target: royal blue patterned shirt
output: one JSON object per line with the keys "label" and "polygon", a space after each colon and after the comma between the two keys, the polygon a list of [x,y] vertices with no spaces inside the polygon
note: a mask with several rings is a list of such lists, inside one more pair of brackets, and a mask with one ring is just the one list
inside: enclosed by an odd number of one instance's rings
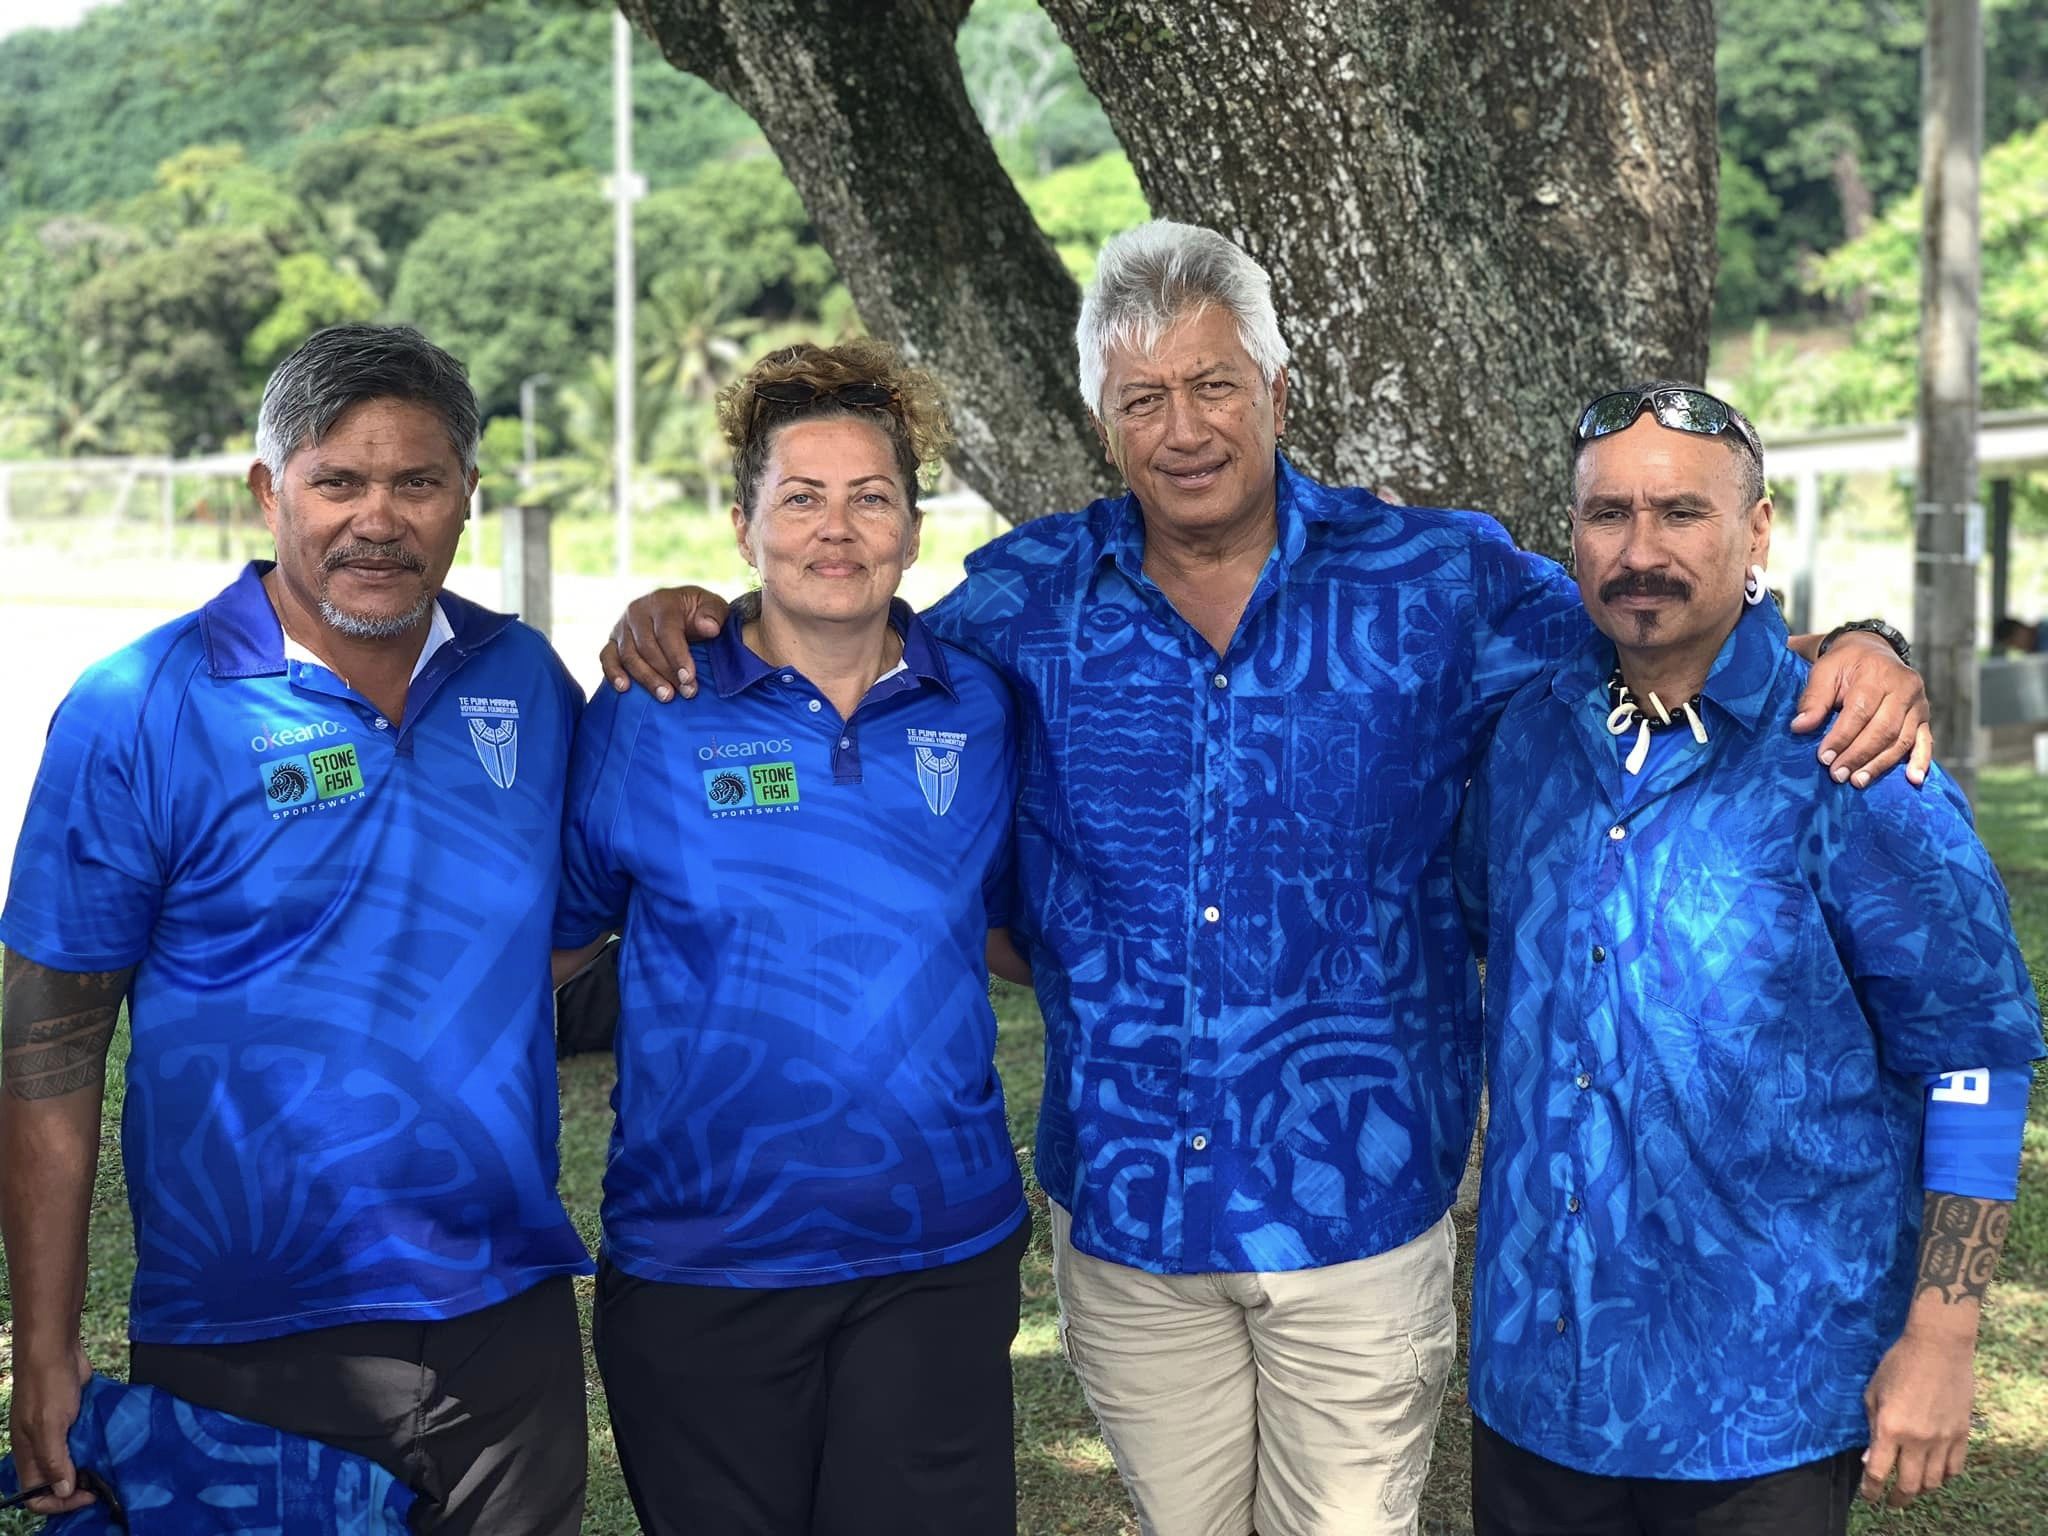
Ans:
{"label": "royal blue patterned shirt", "polygon": [[2041,1054],[2040,1012],[2013,935],[2005,894],[1953,782],[1936,770],[1919,790],[1895,773],[1858,792],[1815,773],[1813,740],[1787,731],[1810,668],[1786,649],[1784,624],[1769,604],[1747,611],[1719,655],[1704,690],[1705,746],[1675,731],[1625,800],[1619,750],[1605,727],[1614,648],[1600,635],[1509,704],[1468,800],[1459,873],[1487,952],[1488,1123],[1471,1337],[1470,1401],[1488,1427],[1538,1456],[1596,1475],[1723,1480],[1769,1473],[1867,1443],[1864,1387],[1904,1324],[1917,1259],[1923,1102],[1928,1073],[2028,1061]]}
{"label": "royal blue patterned shirt", "polygon": [[985,960],[987,929],[1006,920],[1016,771],[1009,690],[992,668],[937,643],[899,602],[904,665],[875,684],[847,721],[799,670],[768,664],[743,643],[737,604],[718,638],[693,650],[707,687],[688,709],[662,707],[644,690],[599,693],[577,730],[556,941],[568,948],[622,926],[615,1119],[602,1208],[606,1258],[631,1275],[660,1282],[763,1288],[815,1285],[917,1270],[965,1259],[995,1246],[1027,1217],[997,1073]]}
{"label": "royal blue patterned shirt", "polygon": [[568,756],[582,695],[539,633],[444,593],[446,641],[424,656],[396,721],[320,663],[291,656],[256,562],[212,602],[88,668],[55,715],[17,849],[0,941],[44,967],[73,972],[133,971],[122,1146],[137,1252],[129,1323],[133,1340],[175,1344],[237,1343],[354,1322],[443,1320],[502,1301],[554,1275],[589,1272],[589,1259],[557,1195],[557,1099],[548,957]]}
{"label": "royal blue patterned shirt", "polygon": [[970,556],[965,581],[926,617],[937,632],[1004,668],[1026,704],[1014,930],[1029,957],[1046,1025],[1046,1080],[1035,1171],[1050,1196],[1071,1212],[1075,1245],[1095,1256],[1156,1272],[1281,1271],[1357,1260],[1414,1239],[1449,1209],[1466,1157],[1478,1090],[1478,981],[1453,888],[1450,845],[1463,786],[1505,699],[1587,632],[1576,591],[1554,562],[1518,551],[1497,522],[1480,514],[1402,507],[1312,481],[1278,461],[1277,540],[1226,653],[1219,657],[1143,572],[1143,521],[1132,496],[1030,523]]}

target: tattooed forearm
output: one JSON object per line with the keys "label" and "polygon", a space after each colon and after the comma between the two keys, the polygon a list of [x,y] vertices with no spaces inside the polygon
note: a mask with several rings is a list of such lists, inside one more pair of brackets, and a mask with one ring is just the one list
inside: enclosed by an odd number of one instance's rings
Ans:
{"label": "tattooed forearm", "polygon": [[1925,1197],[1916,1297],[1931,1290],[1947,1303],[1983,1298],[1995,1272],[2010,1222],[2011,1203],[1928,1191]]}
{"label": "tattooed forearm", "polygon": [[133,971],[82,973],[51,970],[10,952],[4,960],[4,999],[0,999],[0,1085],[9,1096],[23,1100],[48,1099],[97,1088],[104,1080],[108,1050]]}

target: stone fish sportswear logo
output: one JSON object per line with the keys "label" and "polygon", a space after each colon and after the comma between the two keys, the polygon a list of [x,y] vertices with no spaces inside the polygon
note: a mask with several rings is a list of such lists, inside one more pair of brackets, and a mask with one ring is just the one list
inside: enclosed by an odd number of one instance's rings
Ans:
{"label": "stone fish sportswear logo", "polygon": [[931,812],[938,816],[946,815],[954,801],[959,784],[959,758],[968,738],[962,733],[908,728],[907,738],[914,751],[918,783]]}
{"label": "stone fish sportswear logo", "polygon": [[266,782],[267,799],[278,805],[294,804],[306,797],[310,782],[305,769],[297,758],[274,764]]}
{"label": "stone fish sportswear logo", "polygon": [[287,757],[263,761],[258,766],[265,802],[273,821],[282,821],[315,810],[329,810],[363,798],[367,785],[355,742],[343,741]]}
{"label": "stone fish sportswear logo", "polygon": [[516,779],[519,707],[517,701],[511,698],[460,696],[459,707],[467,721],[470,737],[480,762],[491,781],[501,789],[510,789]]}

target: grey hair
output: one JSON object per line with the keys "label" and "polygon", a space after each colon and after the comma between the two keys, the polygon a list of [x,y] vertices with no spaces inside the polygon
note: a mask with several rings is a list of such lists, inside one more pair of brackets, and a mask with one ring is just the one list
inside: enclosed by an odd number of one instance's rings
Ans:
{"label": "grey hair", "polygon": [[1272,303],[1270,275],[1236,244],[1212,229],[1156,219],[1111,238],[1100,252],[1095,279],[1084,295],[1076,334],[1080,389],[1087,407],[1099,416],[1105,415],[1103,396],[1110,352],[1118,346],[1149,354],[1173,323],[1214,305],[1234,317],[1240,343],[1269,384],[1284,368],[1290,356]]}
{"label": "grey hair", "polygon": [[481,426],[478,404],[461,362],[408,325],[336,325],[315,332],[276,367],[265,387],[256,428],[256,454],[274,477],[281,477],[288,458],[303,448],[318,443],[349,409],[375,399],[398,399],[424,406],[439,415],[466,474],[475,470]]}

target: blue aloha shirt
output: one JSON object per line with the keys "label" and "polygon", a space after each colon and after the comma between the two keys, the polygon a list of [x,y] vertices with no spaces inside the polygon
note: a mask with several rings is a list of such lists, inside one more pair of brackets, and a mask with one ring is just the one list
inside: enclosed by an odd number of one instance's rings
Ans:
{"label": "blue aloha shirt", "polygon": [[1277,461],[1277,540],[1225,655],[1219,656],[1144,574],[1141,509],[1130,494],[1029,523],[970,556],[964,583],[925,617],[936,634],[995,663],[1018,685],[1025,733],[1016,853],[1021,891],[1012,927],[1030,961],[1046,1026],[1046,1085],[1035,1156],[1040,1183],[1071,1215],[1075,1246],[1106,1260],[1160,1273],[1294,1270],[1356,1260],[1413,1240],[1450,1208],[1464,1166],[1477,1105],[1480,1016],[1476,968],[1458,909],[1450,855],[1459,800],[1498,712],[1520,685],[1557,662],[1588,629],[1577,592],[1555,562],[1517,550],[1499,523],[1483,514],[1389,505],[1363,490],[1324,486]]}
{"label": "blue aloha shirt", "polygon": [[2006,896],[1954,783],[1937,769],[1920,790],[1895,773],[1858,792],[1816,774],[1813,739],[1787,731],[1811,668],[1791,652],[1773,604],[1747,610],[1718,655],[1703,694],[1704,747],[1683,733],[1624,795],[1620,745],[1605,729],[1613,644],[1598,634],[1509,704],[1469,795],[1459,849],[1459,875],[1486,953],[1487,1131],[1471,1336],[1470,1401],[1482,1422],[1525,1450],[1590,1474],[1708,1480],[1748,1477],[1818,1460],[1868,1441],[1863,1390],[1908,1311],[1919,1242],[1921,1124],[1928,1073],[2030,1061],[2041,1054],[2040,1011],[2013,935]]}

